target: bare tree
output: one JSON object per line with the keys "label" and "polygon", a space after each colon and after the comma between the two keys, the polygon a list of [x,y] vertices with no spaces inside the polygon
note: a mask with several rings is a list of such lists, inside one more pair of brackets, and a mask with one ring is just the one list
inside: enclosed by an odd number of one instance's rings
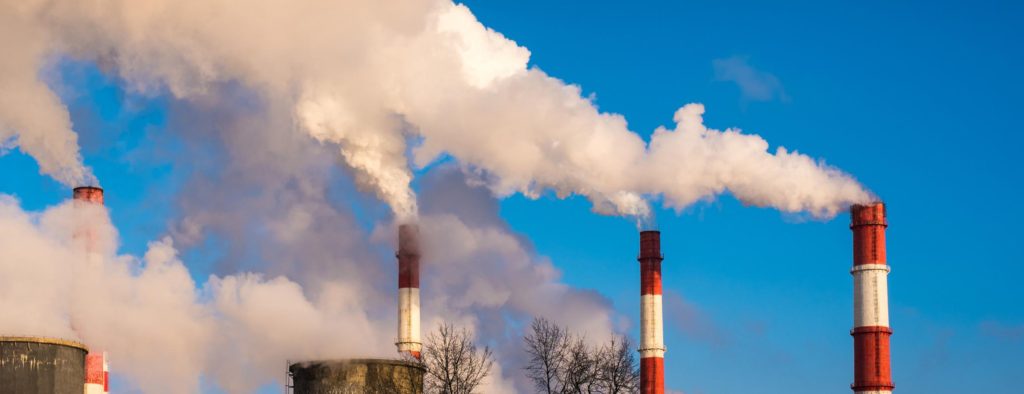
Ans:
{"label": "bare tree", "polygon": [[634,393],[639,391],[639,369],[631,341],[624,335],[618,338],[612,338],[609,343],[601,348],[597,368],[599,373],[602,392],[609,394]]}
{"label": "bare tree", "polygon": [[599,361],[598,357],[600,354],[595,352],[585,344],[584,339],[580,337],[576,337],[567,342],[567,358],[563,370],[560,374],[560,379],[563,383],[562,394],[577,394],[594,393],[599,387],[598,365]]}
{"label": "bare tree", "polygon": [[456,329],[453,325],[445,323],[439,326],[437,330],[428,335],[423,347],[422,361],[427,371],[425,386],[426,391],[431,393],[452,394],[471,394],[474,390],[489,373],[494,361],[492,351],[487,347],[480,349],[474,344],[471,333],[465,329]]}
{"label": "bare tree", "polygon": [[625,336],[614,337],[606,344],[600,347],[588,346],[583,337],[572,334],[566,328],[558,326],[542,318],[534,320],[524,340],[529,360],[525,368],[527,375],[534,384],[538,392],[549,394],[612,394],[635,393],[639,391],[639,370],[630,341]]}
{"label": "bare tree", "polygon": [[525,368],[528,378],[532,380],[537,390],[542,393],[549,394],[561,393],[562,389],[561,375],[568,357],[568,348],[569,336],[567,330],[539,317],[532,322],[530,330],[524,338],[529,361]]}

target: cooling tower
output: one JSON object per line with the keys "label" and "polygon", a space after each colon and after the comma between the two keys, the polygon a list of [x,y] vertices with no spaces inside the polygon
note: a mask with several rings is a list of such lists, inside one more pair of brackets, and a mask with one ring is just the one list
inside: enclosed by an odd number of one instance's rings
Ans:
{"label": "cooling tower", "polygon": [[85,359],[88,349],[80,343],[61,339],[34,337],[0,337],[0,394],[82,394],[85,377]]}
{"label": "cooling tower", "polygon": [[395,360],[377,359],[353,359],[351,360],[330,360],[302,362],[291,364],[288,369],[292,379],[293,394],[422,394],[425,369],[418,363]]}

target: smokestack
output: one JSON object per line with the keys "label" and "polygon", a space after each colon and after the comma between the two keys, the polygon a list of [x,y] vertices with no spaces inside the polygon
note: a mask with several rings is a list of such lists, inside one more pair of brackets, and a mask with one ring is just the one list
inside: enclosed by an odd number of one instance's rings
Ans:
{"label": "smokestack", "polygon": [[[106,353],[101,351],[95,351],[87,354],[86,358],[85,385],[84,394],[103,394],[108,392],[109,386],[109,376]],[[104,204],[104,190],[98,187],[85,186],[73,188],[73,199],[76,204]],[[88,260],[92,262],[98,259],[94,235],[89,223],[79,223],[75,236],[84,242],[84,249]]]}
{"label": "smokestack", "polygon": [[[74,237],[77,242],[82,248],[85,254],[85,260],[89,262],[96,262],[100,260],[96,243],[96,237],[91,223],[81,222],[80,218],[74,230]],[[94,204],[100,205],[104,205],[104,190],[98,187],[86,186],[73,188],[73,199],[75,207],[82,206],[86,206]]]}
{"label": "smokestack", "polygon": [[419,275],[420,259],[419,236],[418,226],[411,224],[404,224],[399,226],[399,233],[398,250],[396,254],[398,261],[399,312],[398,339],[396,343],[399,353],[408,354],[420,360],[421,345],[420,334],[420,302]]}
{"label": "smokestack", "polygon": [[105,394],[109,392],[109,376],[106,352],[91,352],[86,356],[85,371],[85,394]]}
{"label": "smokestack", "polygon": [[850,386],[854,392],[860,394],[890,394],[894,387],[891,377],[890,358],[890,337],[893,331],[889,328],[887,282],[887,276],[890,270],[886,258],[885,231],[887,227],[886,208],[884,203],[876,202],[865,205],[855,205],[851,207],[851,222],[850,227],[853,233],[853,266],[851,270],[854,280],[854,327],[851,331],[854,341],[854,383]]}
{"label": "smokestack", "polygon": [[102,188],[91,186],[83,186],[81,187],[77,187],[73,189],[73,199],[76,201],[82,201],[104,205],[104,193]]}
{"label": "smokestack", "polygon": [[666,350],[664,343],[662,308],[661,263],[663,259],[660,247],[660,231],[641,231],[640,236],[640,253],[638,259],[641,269],[641,337],[639,350],[641,357],[641,394],[664,394],[664,354]]}

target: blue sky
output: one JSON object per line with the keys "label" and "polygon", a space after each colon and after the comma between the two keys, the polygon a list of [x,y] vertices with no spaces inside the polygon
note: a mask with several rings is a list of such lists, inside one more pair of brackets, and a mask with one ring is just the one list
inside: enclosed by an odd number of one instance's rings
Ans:
{"label": "blue sky", "polygon": [[[1024,217],[1018,198],[1023,182],[1018,153],[1023,142],[1016,113],[1022,102],[1024,56],[1019,44],[1024,6],[1009,1],[903,3],[769,2],[558,2],[525,0],[516,2],[466,1],[480,21],[532,51],[531,64],[592,94],[601,110],[625,115],[632,129],[646,137],[657,126],[671,124],[673,111],[686,102],[706,104],[705,123],[714,128],[736,127],[762,136],[771,143],[803,152],[849,172],[888,202],[893,376],[899,393],[1017,392],[1024,359],[1024,293],[1017,279],[1024,274],[1020,224]],[[770,392],[813,393],[845,392],[852,379],[850,236],[846,214],[825,222],[746,206],[726,196],[682,211],[658,210],[657,221],[663,236],[667,331],[666,386],[689,394]],[[170,98],[129,95],[94,65],[65,61],[59,66],[60,92],[81,135],[83,156],[110,192],[107,202],[123,238],[123,252],[137,254],[164,232],[178,209],[174,196],[190,174],[190,168],[172,167],[169,157],[183,150],[161,135],[173,132]],[[501,217],[559,267],[567,284],[600,291],[621,314],[637,320],[639,279],[634,225],[622,219],[594,215],[584,198],[530,200],[514,195],[500,202]],[[70,191],[40,174],[32,159],[14,150],[0,157],[0,192],[17,195],[29,209],[38,209],[63,200]],[[220,247],[216,240],[185,257],[198,279],[213,271]],[[371,218],[380,207],[364,200],[355,210]]]}

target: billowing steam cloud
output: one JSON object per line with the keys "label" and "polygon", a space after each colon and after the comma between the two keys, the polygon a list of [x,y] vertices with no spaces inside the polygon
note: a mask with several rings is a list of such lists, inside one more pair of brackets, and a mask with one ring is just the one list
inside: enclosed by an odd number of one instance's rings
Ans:
{"label": "billowing steam cloud", "polygon": [[[124,80],[139,91],[166,89],[184,99],[202,97],[213,83],[234,81],[275,99],[276,106],[267,110],[293,114],[297,126],[319,141],[335,145],[361,185],[388,203],[400,219],[415,216],[417,209],[411,188],[412,172],[407,154],[411,149],[413,166],[424,167],[444,155],[454,156],[467,170],[481,173],[497,196],[520,192],[531,197],[550,190],[561,196],[578,193],[590,199],[599,213],[644,217],[650,213],[645,196],[661,196],[667,206],[680,208],[729,190],[747,204],[829,217],[848,204],[868,200],[870,195],[847,175],[810,158],[781,148],[772,153],[763,139],[731,130],[723,132],[706,128],[700,121],[700,105],[685,106],[676,114],[677,128],[658,130],[649,145],[628,129],[624,117],[601,112],[574,87],[527,66],[529,51],[482,25],[466,7],[443,0],[404,2],[358,0],[325,4],[318,2],[249,2],[192,0],[114,1],[101,4],[78,1],[5,0],[17,23],[29,26],[51,46],[21,54],[28,72],[47,49],[114,66]],[[77,155],[64,160],[76,163]]]}
{"label": "billowing steam cloud", "polygon": [[[393,276],[382,278],[371,270],[385,265],[364,261],[336,261],[330,273],[318,272],[321,281],[304,286],[282,276],[273,277],[249,273],[213,276],[197,287],[170,237],[153,241],[143,257],[116,254],[118,235],[103,207],[68,202],[40,212],[25,212],[12,196],[0,195],[0,316],[0,334],[75,338],[112,355],[114,372],[145,393],[196,393],[201,375],[230,393],[246,393],[268,383],[280,384],[285,360],[393,355],[394,300],[385,289],[392,289]],[[486,392],[511,393],[526,387],[515,379],[520,377],[519,334],[505,325],[540,315],[584,331],[600,341],[613,331],[610,304],[595,293],[579,291],[559,283],[557,271],[549,262],[537,259],[497,221],[497,211],[442,213],[433,209],[422,217],[422,227],[435,236],[425,239],[432,254],[424,301],[429,314],[424,327],[432,327],[442,319],[474,329],[481,340],[497,348],[500,359]],[[490,204],[488,197],[462,189],[455,197],[470,205]],[[381,224],[373,237],[393,245],[393,224]],[[293,241],[285,234],[271,234],[268,240],[279,247]],[[88,228],[92,254],[76,234]],[[339,251],[335,244],[336,253],[359,252],[348,247]],[[320,242],[302,247],[321,249]]]}
{"label": "billowing steam cloud", "polygon": [[[201,374],[230,392],[242,392],[280,376],[285,358],[391,355],[394,323],[393,264],[366,244],[392,244],[393,225],[379,223],[371,236],[359,228],[346,206],[330,198],[331,169],[339,152],[357,184],[388,204],[399,221],[419,216],[431,257],[424,272],[424,328],[434,319],[462,322],[499,350],[500,365],[486,392],[513,392],[527,388],[514,377],[522,374],[517,328],[532,316],[544,316],[598,338],[618,328],[606,299],[559,283],[557,269],[536,255],[498,219],[494,198],[467,187],[463,174],[483,182],[491,195],[586,195],[599,213],[643,217],[649,215],[648,197],[677,209],[727,191],[749,204],[827,216],[870,195],[847,175],[800,154],[778,149],[774,153],[761,137],[704,127],[700,104],[686,105],[675,114],[676,126],[655,131],[649,142],[629,130],[623,116],[599,112],[578,88],[527,67],[529,51],[480,24],[466,7],[446,1],[0,0],[0,149],[13,145],[35,157],[43,172],[71,186],[94,182],[83,166],[67,111],[39,75],[52,59],[64,56],[98,64],[116,75],[133,94],[173,95],[171,127],[186,142],[184,156],[223,143],[211,167],[198,167],[177,200],[182,211],[167,237],[152,242],[145,256],[117,255],[117,235],[102,207],[75,211],[70,204],[26,213],[12,197],[0,196],[0,329],[4,333],[77,337],[112,354],[116,371],[146,392],[193,392]],[[228,251],[213,277],[197,285],[178,256],[178,248],[200,245],[211,233],[226,241]],[[414,171],[447,156],[454,157],[465,173],[424,180],[422,216],[410,184]],[[77,223],[86,218],[101,236],[96,259],[84,259],[71,234]],[[204,166],[182,157],[175,167]]]}
{"label": "billowing steam cloud", "polygon": [[[152,242],[144,258],[114,254],[117,234],[102,207],[63,204],[38,214],[23,212],[12,197],[0,195],[0,285],[0,326],[5,335],[49,336],[80,339],[117,357],[117,373],[125,375],[146,392],[161,393],[195,392],[200,374],[207,373],[232,392],[247,392],[277,374],[284,359],[294,355],[321,356],[346,352],[375,354],[383,351],[371,347],[388,342],[368,340],[385,332],[369,321],[362,309],[352,310],[335,304],[347,298],[331,293],[333,305],[318,304],[306,298],[299,285],[282,278],[266,279],[250,274],[213,278],[199,292],[169,239]],[[87,254],[81,242],[76,242],[74,233],[85,227],[93,231],[93,254]],[[330,335],[335,340],[319,343],[299,339]],[[235,375],[258,372],[264,375],[242,379]],[[218,359],[230,355],[231,360]]]}
{"label": "billowing steam cloud", "polygon": [[[389,219],[363,228],[352,215],[361,200],[350,192],[330,192],[333,186],[352,183],[348,175],[336,170],[336,150],[309,139],[303,132],[281,133],[291,119],[264,111],[243,93],[228,93],[223,86],[213,86],[217,96],[233,95],[237,100],[173,104],[169,128],[179,130],[185,150],[174,156],[173,166],[193,175],[177,198],[183,214],[173,232],[176,247],[185,248],[214,239],[222,240],[215,270],[220,276],[233,276],[239,269],[263,272],[268,277],[283,275],[300,285],[308,298],[363,309],[384,332],[385,356],[393,356],[396,263],[393,252],[395,229]],[[498,214],[498,202],[488,189],[469,186],[458,168],[446,165],[433,167],[420,178],[421,227],[425,242],[423,277],[423,328],[430,329],[441,319],[474,328],[480,340],[498,350],[499,366],[485,393],[528,392],[530,383],[521,381],[521,329],[534,316],[543,316],[587,333],[598,341],[614,330],[611,304],[596,292],[575,289],[560,282],[558,271],[551,262],[529,249],[529,242],[512,233]],[[263,364],[237,370],[264,377],[278,377],[282,354],[248,353],[243,357]],[[333,340],[333,336],[296,340],[295,350]],[[359,348],[334,353],[332,357],[364,357]],[[240,354],[226,351],[223,365],[236,365]],[[223,380],[253,381],[247,375],[224,376],[213,370]],[[197,161],[194,157],[216,151],[215,158]],[[234,350],[264,349],[261,342]],[[346,330],[333,335],[348,335]]]}
{"label": "billowing steam cloud", "polygon": [[51,45],[48,35],[43,26],[21,15],[24,10],[16,10],[20,5],[15,2],[0,2],[0,48],[4,49],[0,60],[0,134],[0,155],[7,147],[16,146],[36,159],[41,171],[68,186],[92,185],[97,184],[90,170],[83,165],[79,152],[76,134],[72,131],[70,117],[57,95],[39,78]]}

